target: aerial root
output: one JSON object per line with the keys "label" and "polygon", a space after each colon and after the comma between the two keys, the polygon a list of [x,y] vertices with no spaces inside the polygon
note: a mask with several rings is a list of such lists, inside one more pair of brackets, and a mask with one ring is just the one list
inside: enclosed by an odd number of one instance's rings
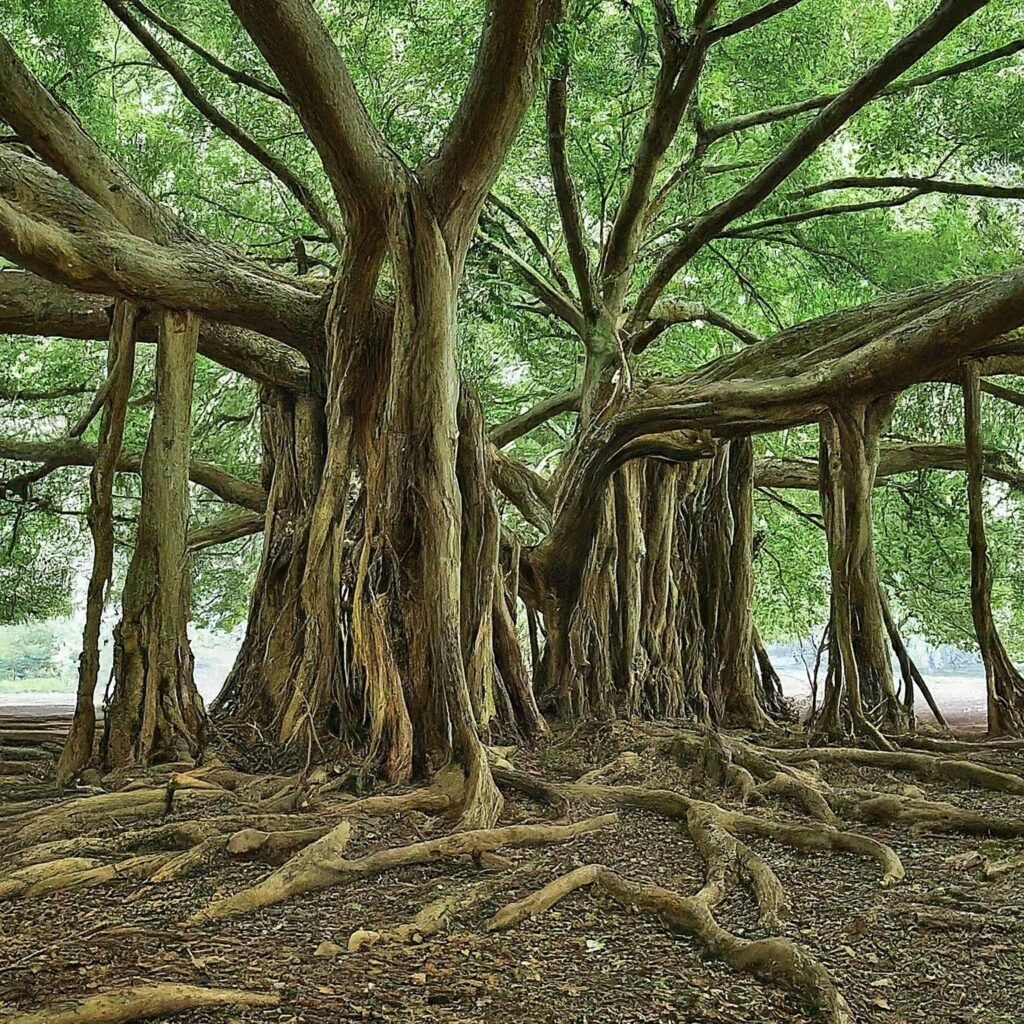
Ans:
{"label": "aerial root", "polygon": [[302,851],[260,883],[233,896],[217,901],[188,919],[187,925],[199,925],[215,920],[243,915],[261,907],[278,903],[294,895],[322,889],[409,865],[425,864],[466,855],[479,856],[505,847],[520,848],[559,843],[613,824],[618,819],[614,813],[568,825],[517,825],[460,832],[440,838],[382,850],[349,861],[343,857],[352,827],[347,821]]}
{"label": "aerial root", "polygon": [[138,986],[88,998],[73,1004],[59,1004],[4,1020],[4,1024],[111,1024],[169,1016],[193,1009],[225,1006],[252,1007],[277,1005],[280,999],[277,995],[232,989],[206,988],[187,985],[167,983],[149,986]]}

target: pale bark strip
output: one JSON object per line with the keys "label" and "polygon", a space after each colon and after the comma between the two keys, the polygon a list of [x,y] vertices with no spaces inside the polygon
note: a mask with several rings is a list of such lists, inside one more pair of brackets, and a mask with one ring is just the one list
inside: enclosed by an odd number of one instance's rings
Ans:
{"label": "pale bark strip", "polygon": [[189,926],[246,914],[265,906],[276,904],[294,895],[323,889],[405,866],[432,863],[465,855],[476,856],[506,847],[521,848],[560,843],[616,823],[618,816],[613,813],[567,825],[518,825],[467,831],[407,845],[381,850],[353,860],[343,859],[341,855],[348,841],[350,826],[346,821],[259,884],[233,896],[218,900],[188,919]]}
{"label": "pale bark strip", "polygon": [[138,309],[122,300],[115,305],[108,352],[108,394],[102,417],[96,459],[90,474],[90,501],[87,518],[94,548],[94,559],[88,587],[76,702],[74,717],[56,769],[57,784],[63,786],[90,761],[93,751],[96,721],[94,701],[99,672],[101,620],[113,571],[114,545],[113,516],[113,486],[122,445],[128,404],[134,369],[134,329]]}

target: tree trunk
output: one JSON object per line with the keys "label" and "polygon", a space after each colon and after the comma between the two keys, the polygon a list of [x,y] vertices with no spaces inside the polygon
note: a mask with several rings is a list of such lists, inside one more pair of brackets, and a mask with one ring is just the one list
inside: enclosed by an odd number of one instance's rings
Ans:
{"label": "tree trunk", "polygon": [[188,480],[191,427],[191,402],[199,321],[193,314],[167,311],[161,313],[156,364],[156,390],[152,423],[143,459],[140,512],[135,547],[125,581],[121,620],[115,630],[113,689],[106,710],[103,760],[108,769],[127,764],[198,758],[203,748],[206,715],[193,680],[193,659],[187,635],[190,599],[190,569],[186,546],[189,503]]}
{"label": "tree trunk", "polygon": [[965,363],[963,389],[969,511],[969,542],[971,557],[971,605],[976,634],[986,673],[988,724],[989,736],[1021,735],[1024,731],[1024,680],[1009,658],[998,632],[991,608],[992,583],[984,521],[983,472],[983,444],[981,418],[980,369],[975,361]]}
{"label": "tree trunk", "polygon": [[87,520],[94,547],[94,557],[87,593],[75,712],[56,770],[57,784],[63,787],[92,760],[95,737],[95,692],[99,673],[101,624],[108,588],[112,579],[114,550],[113,509],[113,486],[122,445],[127,408],[134,370],[134,331],[138,308],[119,300],[115,304],[107,357],[107,396],[101,419],[96,460],[90,473],[90,501]]}
{"label": "tree trunk", "polygon": [[851,730],[880,746],[889,746],[879,730],[903,731],[907,726],[905,710],[896,696],[881,601],[873,541],[872,497],[879,452],[879,440],[890,419],[896,396],[888,396],[869,403],[831,412],[822,421],[822,441],[819,478],[831,573],[830,624],[830,669],[817,724],[831,736],[848,736]]}
{"label": "tree trunk", "polygon": [[261,430],[263,442],[263,483],[269,493],[260,565],[252,595],[245,635],[234,665],[212,709],[216,715],[256,729],[260,736],[276,737],[291,697],[296,653],[302,650],[304,618],[300,592],[304,571],[311,513],[324,467],[325,442],[323,400],[314,395],[297,395],[267,386],[261,397]]}
{"label": "tree trunk", "polygon": [[711,459],[675,465],[653,459],[629,464],[614,473],[601,500],[592,542],[581,569],[553,561],[534,565],[535,584],[548,628],[541,683],[544,699],[568,717],[616,713],[656,718],[689,716],[700,722],[737,721],[754,728],[766,724],[766,694],[755,668],[755,646],[751,607],[753,577],[752,450],[746,439],[722,444]]}

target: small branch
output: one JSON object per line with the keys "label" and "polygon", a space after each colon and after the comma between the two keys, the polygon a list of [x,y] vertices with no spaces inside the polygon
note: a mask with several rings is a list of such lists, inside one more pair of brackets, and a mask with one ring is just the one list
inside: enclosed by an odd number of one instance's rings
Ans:
{"label": "small branch", "polygon": [[291,101],[282,90],[256,77],[227,64],[165,19],[157,12],[139,0],[128,0],[132,5],[148,20],[200,57],[210,65],[236,83],[247,86],[291,107]]}
{"label": "small branch", "polygon": [[227,117],[203,95],[186,71],[120,0],[102,0],[176,83],[187,100],[217,128],[281,181],[317,225],[327,232],[337,246],[341,244],[344,232],[339,220],[327,209],[316,195],[286,164]]}
{"label": "small branch", "polygon": [[578,410],[581,394],[577,389],[543,399],[526,411],[490,428],[488,432],[490,439],[497,448],[501,448],[546,422],[552,418],[565,412]]}
{"label": "small branch", "polygon": [[774,17],[798,5],[803,0],[771,0],[773,1],[735,20],[712,29],[709,35],[711,43],[717,42],[753,28]]}
{"label": "small branch", "polygon": [[509,203],[492,193],[488,200],[492,205],[515,223],[534,246],[547,265],[549,270],[561,289],[569,296],[572,292],[570,284],[550,249],[538,233],[529,223],[524,216]]}
{"label": "small branch", "polygon": [[[823,108],[836,99],[840,93],[829,93],[735,117],[709,128],[707,134],[708,145],[728,136],[752,127],[775,122]],[[902,95],[940,80],[968,72],[1014,55],[1024,49],[1024,39],[1016,39],[1003,46],[935,71],[898,82],[879,92],[874,99]]]}
{"label": "small branch", "polygon": [[1012,187],[907,176],[892,176],[866,177],[850,176],[828,181],[790,193],[788,198],[795,199],[807,198],[824,192],[846,189],[902,188],[916,190],[918,194],[937,193],[1001,199],[1024,199],[1024,187]]}
{"label": "small branch", "polygon": [[567,65],[563,63],[549,85],[546,107],[547,141],[549,160],[561,224],[575,278],[584,321],[592,321],[596,315],[593,280],[583,227],[578,195],[566,154],[567,91]]}

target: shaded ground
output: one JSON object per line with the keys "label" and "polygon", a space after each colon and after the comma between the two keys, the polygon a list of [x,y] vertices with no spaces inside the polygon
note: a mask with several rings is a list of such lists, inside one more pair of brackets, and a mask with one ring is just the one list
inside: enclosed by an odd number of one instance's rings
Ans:
{"label": "shaded ground", "polygon": [[[158,887],[125,880],[88,890],[4,903],[0,912],[0,1011],[24,1010],[129,984],[167,980],[280,992],[281,1005],[271,1009],[191,1011],[174,1018],[183,1022],[330,1022],[366,1020],[434,1022],[779,1022],[797,1024],[811,1019],[789,994],[728,970],[686,937],[674,937],[652,916],[626,910],[599,893],[577,892],[545,915],[502,934],[484,935],[481,924],[495,910],[573,867],[594,861],[689,894],[703,883],[703,865],[684,826],[654,815],[625,810],[617,827],[550,848],[510,852],[501,890],[444,934],[421,944],[380,946],[327,959],[314,954],[324,939],[344,944],[356,928],[381,929],[405,922],[438,894],[485,877],[471,862],[408,869],[313,894],[208,929],[184,931],[173,925],[217,895],[236,891],[268,874],[266,866],[218,861],[200,874]],[[1018,1024],[1024,995],[1024,871],[988,883],[945,862],[953,855],[980,849],[997,860],[1024,853],[1024,841],[975,839],[902,830],[863,829],[897,849],[908,872],[904,884],[880,890],[876,864],[844,855],[804,855],[762,840],[750,843],[777,871],[792,905],[784,935],[806,944],[825,964],[861,1021]],[[618,722],[586,734],[564,736],[516,757],[516,765],[567,781],[627,750],[642,750],[642,736]],[[829,768],[825,774],[833,783],[895,790],[911,782],[931,797],[1014,818],[1021,818],[1021,797],[951,788],[873,769]],[[446,832],[449,824],[417,815],[359,822],[349,856]],[[635,770],[620,780],[690,791],[691,778],[666,756],[647,749]],[[724,927],[749,936],[759,935],[755,907],[744,890],[735,890],[716,914]],[[539,821],[551,811],[510,795],[505,820]],[[951,931],[938,930],[932,914],[945,908],[982,914]],[[0,805],[24,795],[24,787],[0,780]],[[1024,756],[1004,752],[993,761],[1024,773]],[[754,813],[796,816],[776,807]],[[111,820],[103,826],[112,835],[124,826]],[[126,925],[135,930],[118,934],[103,930]]]}

